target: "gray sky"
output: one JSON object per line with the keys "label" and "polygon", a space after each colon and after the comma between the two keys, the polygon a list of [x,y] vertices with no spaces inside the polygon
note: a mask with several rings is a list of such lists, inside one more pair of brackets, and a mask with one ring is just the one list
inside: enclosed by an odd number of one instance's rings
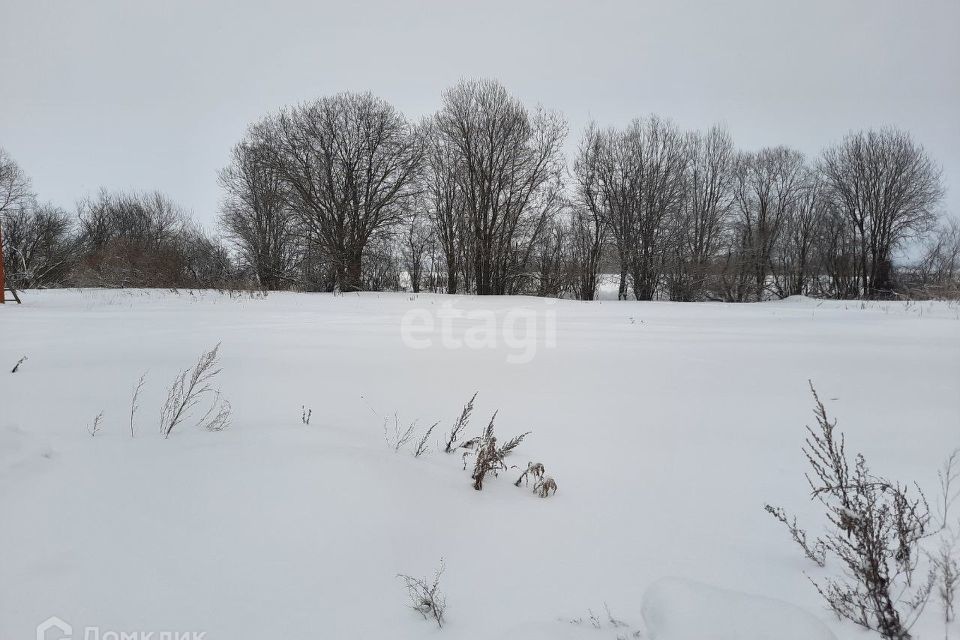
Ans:
{"label": "gray sky", "polygon": [[40,198],[68,207],[99,188],[162,189],[210,227],[221,199],[215,176],[248,124],[284,105],[344,90],[372,90],[415,119],[437,109],[442,90],[463,77],[496,77],[523,100],[563,111],[572,128],[568,148],[572,153],[586,121],[615,125],[655,111],[687,129],[725,122],[741,149],[785,143],[811,155],[853,128],[893,125],[909,130],[943,167],[948,194],[943,208],[960,215],[960,0],[839,0],[621,1],[379,0],[375,2],[143,0],[0,0],[0,142],[31,176]]}

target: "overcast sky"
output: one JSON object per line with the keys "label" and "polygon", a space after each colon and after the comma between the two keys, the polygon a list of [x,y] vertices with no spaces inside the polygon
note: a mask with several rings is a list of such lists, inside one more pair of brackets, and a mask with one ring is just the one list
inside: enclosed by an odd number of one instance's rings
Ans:
{"label": "overcast sky", "polygon": [[562,110],[570,123],[570,151],[588,120],[620,125],[634,117],[656,112],[689,129],[724,122],[742,149],[785,143],[811,155],[852,129],[890,124],[909,130],[943,168],[948,194],[943,208],[960,215],[960,0],[758,0],[537,2],[526,0],[327,2],[311,0],[205,2],[201,0],[0,0],[0,142],[32,178],[40,198],[67,207],[103,186],[118,189],[162,189],[211,227],[221,198],[215,176],[248,124],[281,106],[345,90],[371,90],[416,119],[437,109],[443,89],[464,77],[496,77],[525,102]]}

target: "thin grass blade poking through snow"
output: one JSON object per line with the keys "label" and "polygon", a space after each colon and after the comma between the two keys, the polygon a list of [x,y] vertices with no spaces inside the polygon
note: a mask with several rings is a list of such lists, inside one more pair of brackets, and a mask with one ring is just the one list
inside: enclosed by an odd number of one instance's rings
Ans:
{"label": "thin grass blade poking through snow", "polygon": [[469,420],[473,410],[474,402],[478,392],[475,392],[463,409],[448,435],[444,451],[449,454],[462,445],[458,444],[469,422]]}
{"label": "thin grass blade poking through snow", "polygon": [[423,433],[414,450],[414,457],[419,457],[425,453],[428,449],[429,444],[428,443],[430,437],[435,428],[439,425],[439,422],[435,422]]}
{"label": "thin grass blade poking through snow", "polygon": [[212,384],[214,379],[222,371],[219,367],[219,354],[220,342],[213,349],[202,354],[193,368],[184,370],[174,381],[169,390],[161,412],[160,421],[161,434],[167,439],[173,430],[187,418],[191,411],[207,394],[214,393],[214,399],[207,411],[200,420],[198,424],[209,430],[220,431],[228,426],[231,408]]}

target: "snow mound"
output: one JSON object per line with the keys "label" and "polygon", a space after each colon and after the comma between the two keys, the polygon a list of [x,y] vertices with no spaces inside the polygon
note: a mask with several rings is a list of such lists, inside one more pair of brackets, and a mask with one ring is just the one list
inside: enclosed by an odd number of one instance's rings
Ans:
{"label": "snow mound", "polygon": [[663,578],[649,587],[643,597],[642,614],[647,626],[649,637],[653,640],[836,640],[834,634],[820,621],[802,609],[778,600],[736,592],[678,578]]}

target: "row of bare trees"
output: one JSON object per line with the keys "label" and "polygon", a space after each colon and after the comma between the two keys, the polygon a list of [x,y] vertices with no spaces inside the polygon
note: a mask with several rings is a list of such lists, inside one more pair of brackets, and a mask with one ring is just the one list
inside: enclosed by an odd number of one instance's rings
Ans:
{"label": "row of bare trees", "polygon": [[222,285],[236,274],[227,248],[197,227],[186,212],[161,193],[114,193],[102,191],[79,202],[75,216],[58,207],[38,202],[29,179],[7,153],[0,149],[0,220],[6,281],[15,287],[24,289],[57,286],[213,287]]}
{"label": "row of bare trees", "polygon": [[911,269],[894,270],[894,259],[909,241],[927,236],[938,221],[937,208],[943,193],[938,167],[906,133],[891,129],[853,133],[814,160],[784,146],[739,152],[723,127],[689,133],[657,115],[636,120],[621,128],[587,127],[569,170],[562,152],[568,128],[559,113],[524,106],[495,81],[464,81],[445,92],[438,113],[412,124],[387,103],[369,94],[341,94],[281,111],[252,126],[220,177],[227,196],[221,219],[244,264],[263,286],[352,290],[406,286],[414,290],[500,294],[522,293],[594,299],[604,274],[618,275],[620,298],[747,301],[801,294],[837,297],[884,297],[908,285],[956,282],[958,247],[948,234]]}
{"label": "row of bare trees", "polygon": [[654,115],[618,128],[589,125],[569,166],[563,152],[568,127],[559,113],[526,106],[494,81],[464,81],[446,91],[437,113],[413,123],[385,101],[370,94],[345,93],[286,108],[252,125],[219,176],[224,195],[219,223],[232,252],[200,231],[180,208],[161,194],[101,193],[80,203],[76,217],[36,202],[22,173],[5,154],[0,160],[0,205],[8,270],[23,288],[61,283],[124,286],[214,286],[223,280],[242,281],[267,289],[343,290],[408,288],[452,293],[525,294],[595,299],[604,276],[614,279],[620,298],[747,301],[801,294],[843,298],[890,296],[897,293],[955,294],[960,273],[960,231],[937,217],[943,190],[939,168],[905,131],[886,129],[852,133],[814,159],[782,146],[742,152],[722,126],[692,133]]}

